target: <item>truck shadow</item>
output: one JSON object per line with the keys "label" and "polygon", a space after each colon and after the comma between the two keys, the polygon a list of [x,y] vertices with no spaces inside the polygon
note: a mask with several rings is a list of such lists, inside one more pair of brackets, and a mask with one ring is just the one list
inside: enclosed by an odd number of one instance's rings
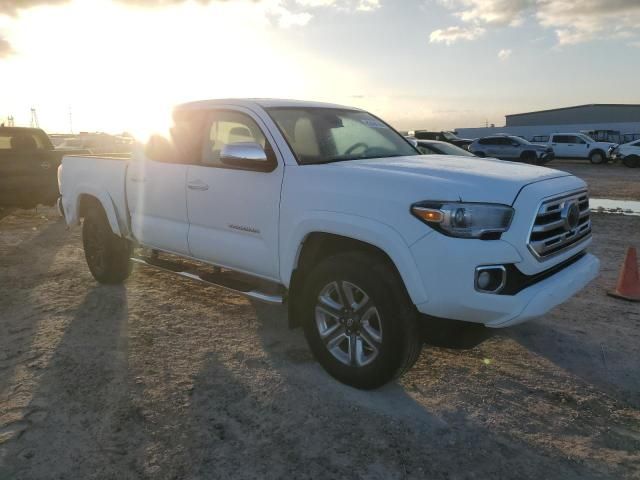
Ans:
{"label": "truck shadow", "polygon": [[[62,242],[59,238],[64,226],[60,223],[49,223],[43,227],[32,237],[0,253],[0,309],[4,312],[12,311],[16,313],[2,315],[0,329],[2,336],[0,343],[3,347],[0,357],[0,394],[4,393],[20,363],[32,359],[25,356],[30,352],[37,326],[46,314],[38,309],[34,290],[46,276],[50,266],[62,246]],[[33,264],[28,273],[19,275],[7,273],[9,269],[17,269],[29,263]]]}
{"label": "truck shadow", "polygon": [[519,478],[592,478],[598,475],[588,467],[567,461],[562,452],[552,453],[512,435],[486,428],[467,415],[463,409],[453,406],[440,416],[435,415],[400,383],[396,382],[374,391],[360,391],[339,383],[329,376],[313,359],[300,330],[289,331],[285,309],[253,303],[258,338],[263,354],[249,355],[241,353],[230,359],[213,348],[194,381],[189,418],[185,420],[181,437],[189,440],[182,452],[186,452],[178,463],[163,462],[162,469],[171,476],[192,476],[196,478],[220,478],[226,476],[261,478],[449,478],[466,477],[471,472],[479,478],[510,478],[516,470]]}
{"label": "truck shadow", "polygon": [[21,411],[21,418],[3,426],[3,431],[12,433],[13,437],[1,446],[5,448],[0,478],[94,478],[96,474],[102,478],[118,478],[117,471],[131,462],[143,441],[140,414],[131,399],[127,356],[128,342],[127,336],[128,314],[126,291],[123,286],[97,286],[89,291],[67,325],[53,353],[46,363],[30,367],[35,370],[32,381],[24,383],[22,394],[30,396],[31,400]]}

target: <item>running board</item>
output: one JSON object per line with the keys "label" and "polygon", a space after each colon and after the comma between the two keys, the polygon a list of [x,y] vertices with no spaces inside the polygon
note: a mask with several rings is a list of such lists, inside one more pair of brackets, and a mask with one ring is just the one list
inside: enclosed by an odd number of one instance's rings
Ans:
{"label": "running board", "polygon": [[249,281],[238,278],[230,271],[217,273],[199,272],[195,270],[191,266],[188,270],[184,270],[187,266],[176,262],[172,262],[158,258],[135,256],[129,259],[135,263],[156,268],[171,273],[193,280],[201,282],[206,284],[220,287],[232,292],[266,303],[280,305],[284,303],[284,299],[283,295],[267,293],[261,291]]}

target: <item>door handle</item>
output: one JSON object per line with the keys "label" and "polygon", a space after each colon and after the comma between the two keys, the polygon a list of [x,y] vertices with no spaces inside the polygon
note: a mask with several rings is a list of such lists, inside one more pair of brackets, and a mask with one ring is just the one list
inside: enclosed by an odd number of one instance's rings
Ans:
{"label": "door handle", "polygon": [[196,181],[192,182],[189,182],[187,185],[189,189],[194,190],[201,191],[205,191],[209,189],[209,185],[201,181]]}
{"label": "door handle", "polygon": [[143,177],[131,177],[131,181],[135,183],[143,183],[145,182],[145,178]]}

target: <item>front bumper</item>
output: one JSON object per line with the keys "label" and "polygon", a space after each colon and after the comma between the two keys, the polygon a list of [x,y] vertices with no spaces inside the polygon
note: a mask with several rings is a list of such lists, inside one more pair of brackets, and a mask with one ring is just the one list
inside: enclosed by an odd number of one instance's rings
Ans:
{"label": "front bumper", "polygon": [[[599,270],[599,260],[591,254],[587,254],[556,273],[512,295],[484,293],[476,290],[474,282],[474,271],[478,264],[478,258],[482,258],[482,264],[518,264],[521,256],[507,241],[471,241],[476,248],[466,250],[454,245],[449,251],[452,255],[430,255],[434,247],[434,240],[438,243],[438,233],[426,237],[411,247],[415,258],[430,258],[429,263],[421,262],[419,266],[424,283],[428,290],[428,301],[416,306],[419,311],[430,316],[483,324],[489,327],[497,328],[510,326],[540,317],[553,308],[569,299],[596,277]],[[469,240],[455,240],[465,242]]]}

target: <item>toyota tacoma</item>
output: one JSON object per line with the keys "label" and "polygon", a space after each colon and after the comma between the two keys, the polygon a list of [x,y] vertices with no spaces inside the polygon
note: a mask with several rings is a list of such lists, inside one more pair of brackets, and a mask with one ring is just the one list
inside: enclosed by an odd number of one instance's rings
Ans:
{"label": "toyota tacoma", "polygon": [[124,283],[134,262],[200,281],[221,286],[258,300],[278,304],[286,302],[290,326],[302,326],[310,348],[318,362],[336,379],[359,388],[376,388],[410,368],[422,349],[421,324],[436,318],[478,323],[491,327],[506,327],[539,317],[575,294],[597,275],[600,261],[586,250],[592,239],[587,187],[583,181],[567,173],[541,167],[489,159],[434,155],[424,156],[407,140],[382,120],[362,110],[330,104],[279,100],[210,100],[177,106],[170,136],[155,136],[128,159],[117,157],[65,157],[59,172],[62,208],[69,225],[82,224],[83,244],[89,269],[98,283]]}

